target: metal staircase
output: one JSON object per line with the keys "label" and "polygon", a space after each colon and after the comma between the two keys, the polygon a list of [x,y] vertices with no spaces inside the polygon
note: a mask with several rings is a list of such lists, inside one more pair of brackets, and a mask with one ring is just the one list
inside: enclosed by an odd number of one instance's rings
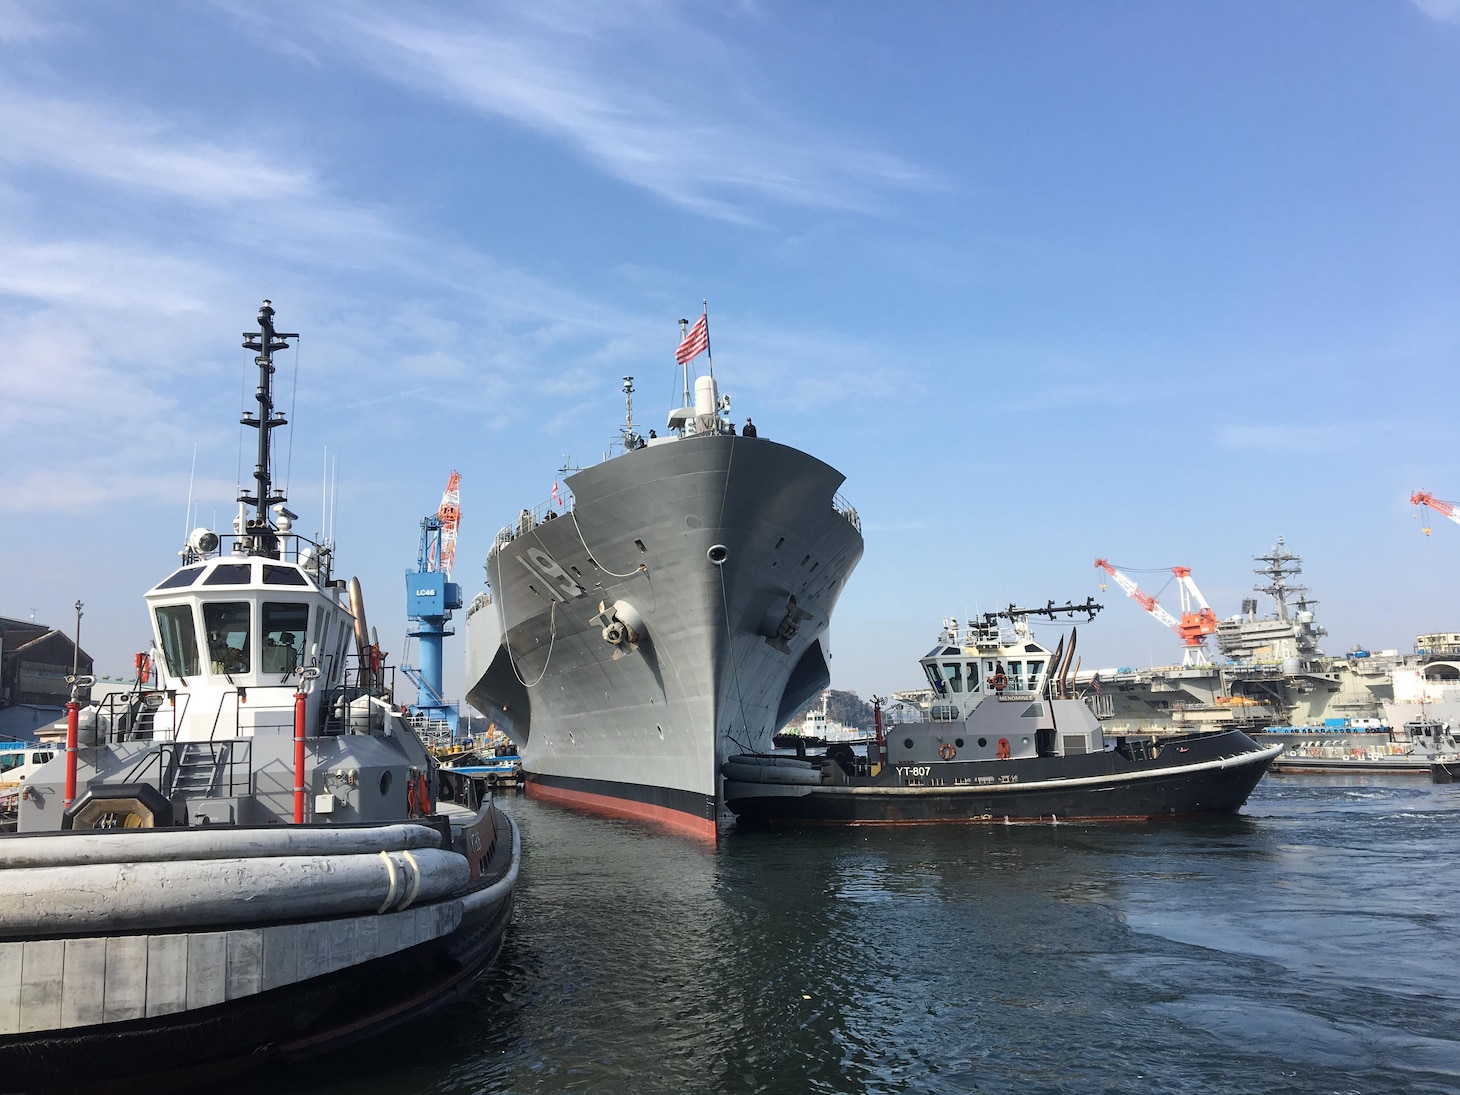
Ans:
{"label": "metal staircase", "polygon": [[189,798],[215,797],[226,783],[225,776],[231,755],[232,743],[186,742],[179,745],[168,796],[184,795]]}

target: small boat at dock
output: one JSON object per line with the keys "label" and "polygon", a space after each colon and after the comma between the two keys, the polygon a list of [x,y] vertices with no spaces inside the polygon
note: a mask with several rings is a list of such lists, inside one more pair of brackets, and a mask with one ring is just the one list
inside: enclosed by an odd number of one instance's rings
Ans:
{"label": "small boat at dock", "polygon": [[1272,728],[1253,737],[1261,743],[1284,745],[1283,752],[1273,764],[1273,770],[1282,773],[1346,773],[1432,775],[1434,766],[1442,757],[1460,755],[1460,743],[1448,721],[1420,716],[1395,729],[1311,728]]}
{"label": "small boat at dock", "polygon": [[829,747],[823,755],[798,757],[752,754],[733,755],[723,766],[726,801],[742,823],[1054,822],[1096,820],[1141,820],[1233,813],[1240,809],[1282,747],[1260,746],[1240,731],[1161,738],[1106,736],[1088,702],[1068,689],[1076,634],[1052,651],[1032,638],[1029,617],[1096,612],[1102,606],[1085,603],[990,613],[964,629],[949,619],[934,649],[920,661],[934,693],[929,707],[884,728],[878,702],[876,742],[863,754],[846,745]]}

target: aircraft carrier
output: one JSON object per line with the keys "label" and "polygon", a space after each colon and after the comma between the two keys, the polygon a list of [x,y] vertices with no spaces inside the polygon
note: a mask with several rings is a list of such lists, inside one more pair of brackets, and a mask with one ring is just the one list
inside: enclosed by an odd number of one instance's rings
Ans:
{"label": "aircraft carrier", "polygon": [[712,840],[730,816],[724,808],[719,771],[728,754],[770,749],[773,733],[800,712],[830,681],[826,632],[838,597],[864,549],[859,517],[837,494],[844,478],[835,468],[787,444],[734,433],[712,375],[695,379],[693,405],[686,366],[685,405],[670,414],[667,437],[643,437],[633,423],[631,378],[625,378],[628,413],[617,455],[565,477],[566,494],[520,516],[497,536],[487,561],[489,590],[474,599],[467,616],[467,695],[477,710],[497,721],[520,747],[528,794],[612,815],[650,820]]}
{"label": "aircraft carrier", "polygon": [[1252,733],[1275,727],[1373,729],[1401,724],[1460,683],[1460,664],[1450,659],[1460,652],[1460,636],[1419,636],[1414,654],[1356,649],[1342,655],[1326,655],[1318,645],[1327,632],[1317,622],[1310,592],[1297,582],[1303,563],[1280,539],[1266,555],[1254,556],[1259,583],[1253,592],[1272,598],[1272,612],[1259,617],[1257,597],[1245,599],[1241,613],[1220,621],[1215,632],[1218,650],[1227,661],[1142,669],[1107,669],[1079,674],[1078,686],[1092,695],[1107,734],[1189,733],[1193,731],[1239,729]]}

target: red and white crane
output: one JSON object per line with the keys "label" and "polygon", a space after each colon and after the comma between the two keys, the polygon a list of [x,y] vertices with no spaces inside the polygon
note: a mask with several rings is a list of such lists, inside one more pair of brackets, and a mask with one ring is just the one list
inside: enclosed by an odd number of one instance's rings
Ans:
{"label": "red and white crane", "polygon": [[1181,616],[1179,620],[1162,607],[1154,597],[1141,591],[1135,582],[1117,569],[1104,558],[1096,559],[1094,565],[1108,573],[1119,586],[1157,620],[1170,628],[1181,638],[1184,648],[1183,665],[1206,664],[1210,661],[1205,648],[1206,637],[1217,630],[1218,621],[1191,577],[1190,568],[1178,566],[1171,569],[1180,590]]}
{"label": "red and white crane", "polygon": [[[1429,492],[1425,491],[1418,491],[1411,494],[1410,503],[1416,506],[1428,506],[1460,525],[1460,512],[1457,512],[1457,504],[1439,499]],[[1422,529],[1427,537],[1432,530],[1427,523]]]}

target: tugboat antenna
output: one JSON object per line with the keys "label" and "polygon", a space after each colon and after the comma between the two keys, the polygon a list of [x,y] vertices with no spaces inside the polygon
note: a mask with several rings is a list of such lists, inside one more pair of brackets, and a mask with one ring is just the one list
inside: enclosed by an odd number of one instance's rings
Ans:
{"label": "tugboat antenna", "polygon": [[1051,600],[1043,607],[1020,608],[1010,604],[1007,609],[995,612],[987,612],[982,615],[984,628],[991,628],[1001,619],[1006,619],[1012,622],[1033,616],[1047,618],[1052,620],[1061,615],[1071,619],[1077,614],[1085,614],[1091,621],[1104,606],[1094,602],[1093,597],[1088,597],[1084,603],[1076,604],[1068,601],[1063,605],[1057,605]]}
{"label": "tugboat antenna", "polygon": [[256,351],[260,375],[256,398],[259,404],[258,418],[246,412],[241,417],[241,424],[259,429],[254,495],[240,493],[239,502],[255,506],[255,517],[245,526],[250,543],[250,554],[277,557],[277,540],[269,514],[270,507],[286,500],[282,493],[273,493],[270,462],[270,431],[287,423],[285,417],[274,412],[272,381],[275,370],[272,359],[274,353],[287,347],[287,339],[298,339],[298,333],[276,332],[273,323],[274,309],[266,298],[258,311],[259,331],[244,333],[243,348]]}

